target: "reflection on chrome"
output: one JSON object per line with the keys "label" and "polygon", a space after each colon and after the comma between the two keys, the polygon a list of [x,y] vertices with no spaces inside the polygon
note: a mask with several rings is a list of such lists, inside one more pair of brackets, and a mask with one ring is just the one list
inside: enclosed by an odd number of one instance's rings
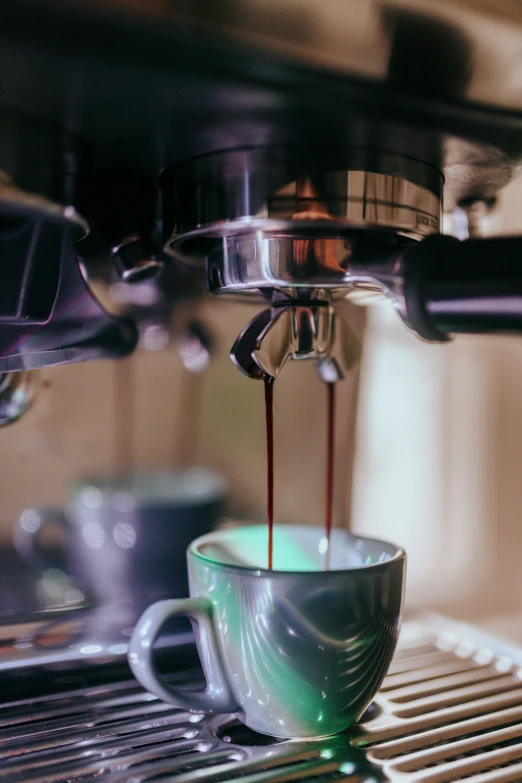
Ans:
{"label": "reflection on chrome", "polygon": [[98,549],[102,547],[105,541],[105,533],[101,524],[95,521],[84,522],[82,526],[82,535],[83,539],[88,546],[94,549]]}
{"label": "reflection on chrome", "polygon": [[98,508],[102,505],[103,499],[103,495],[101,491],[97,488],[92,486],[87,486],[82,490],[81,495],[81,502],[86,506],[90,508]]}
{"label": "reflection on chrome", "polygon": [[42,521],[41,516],[37,510],[29,508],[24,510],[20,516],[20,524],[22,528],[26,531],[30,533],[34,533],[38,531],[41,525]]}
{"label": "reflection on chrome", "polygon": [[117,511],[126,512],[130,512],[136,509],[137,502],[135,497],[129,492],[115,492],[112,497],[112,503],[114,507]]}
{"label": "reflection on chrome", "polygon": [[116,544],[123,549],[130,549],[136,544],[137,536],[135,528],[130,523],[118,522],[113,529],[113,537]]}

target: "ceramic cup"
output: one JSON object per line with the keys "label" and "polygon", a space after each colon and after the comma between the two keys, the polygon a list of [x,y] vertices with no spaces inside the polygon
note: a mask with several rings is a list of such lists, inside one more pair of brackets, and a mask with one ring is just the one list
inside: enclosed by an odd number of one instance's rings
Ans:
{"label": "ceramic cup", "polygon": [[147,606],[160,598],[186,596],[188,592],[187,569],[185,550],[194,536],[210,532],[220,520],[225,496],[225,482],[216,474],[202,468],[193,468],[185,471],[142,474],[129,478],[84,480],[74,485],[67,509],[29,508],[22,513],[14,532],[14,542],[20,556],[29,566],[40,571],[48,566],[45,554],[38,543],[46,527],[58,526],[63,533],[66,564],[65,568],[74,585],[83,590],[95,605],[114,609],[106,615],[122,627],[133,624]]}
{"label": "ceramic cup", "polygon": [[[329,571],[324,570],[326,540],[322,529],[281,524],[274,531],[274,570],[266,570],[268,535],[264,525],[221,530],[193,541],[188,548],[190,599],[161,601],[148,608],[136,625],[127,654],[132,671],[144,687],[162,699],[189,710],[208,712],[238,712],[245,724],[253,730],[276,737],[295,738],[328,736],[346,729],[360,718],[379,688],[393,656],[400,625],[406,560],[404,550],[382,541],[356,537],[344,530],[333,530]],[[182,614],[195,621],[196,641],[207,684],[203,692],[189,692],[173,687],[161,679],[154,662],[153,645],[165,621]]]}

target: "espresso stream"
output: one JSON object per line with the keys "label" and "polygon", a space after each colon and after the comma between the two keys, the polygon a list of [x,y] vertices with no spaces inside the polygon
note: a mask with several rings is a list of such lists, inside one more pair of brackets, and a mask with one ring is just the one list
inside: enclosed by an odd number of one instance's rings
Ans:
{"label": "espresso stream", "polygon": [[[327,383],[327,435],[325,517],[325,534],[327,545],[325,555],[325,571],[330,569],[330,544],[333,515],[333,509],[335,430],[335,383]],[[264,381],[267,455],[267,511],[268,533],[268,568],[273,569],[273,537],[274,515],[274,452],[273,429],[273,378],[266,377]]]}
{"label": "espresso stream", "polygon": [[335,446],[335,383],[327,383],[327,448],[326,463],[327,467],[326,474],[325,518],[325,531],[327,546],[325,556],[325,569],[329,571],[330,565],[330,544],[333,515],[334,464],[335,458],[334,450]]}
{"label": "espresso stream", "polygon": [[273,493],[274,479],[274,470],[273,457],[274,453],[273,444],[273,379],[268,377],[264,379],[265,401],[266,431],[267,453],[267,510],[268,532],[268,568],[272,570],[273,556],[273,535],[274,513]]}

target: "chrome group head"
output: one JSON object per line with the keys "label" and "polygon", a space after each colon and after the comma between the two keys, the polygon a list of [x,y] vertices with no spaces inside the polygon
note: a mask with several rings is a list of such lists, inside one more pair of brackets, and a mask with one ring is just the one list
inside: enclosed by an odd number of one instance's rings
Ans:
{"label": "chrome group head", "polygon": [[237,338],[231,352],[233,362],[251,378],[276,378],[287,359],[313,359],[323,380],[334,382],[344,376],[360,355],[358,340],[336,303],[365,294],[397,294],[394,273],[402,249],[440,230],[442,176],[432,167],[394,155],[359,150],[289,149],[257,148],[218,153],[182,164],[164,175],[164,227],[167,233],[165,252],[187,263],[205,263],[208,292],[217,295],[229,295],[267,303],[270,307],[255,316]]}

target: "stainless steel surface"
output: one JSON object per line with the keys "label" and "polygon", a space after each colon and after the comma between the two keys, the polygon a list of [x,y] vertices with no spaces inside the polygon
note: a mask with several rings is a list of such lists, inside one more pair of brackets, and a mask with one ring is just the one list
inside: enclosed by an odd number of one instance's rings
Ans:
{"label": "stainless steel surface", "polygon": [[39,375],[37,371],[25,371],[13,373],[0,373],[0,426],[4,426],[18,420],[32,405],[37,395],[38,391]]}
{"label": "stainless steel surface", "polygon": [[130,235],[111,249],[111,257],[115,268],[122,281],[129,283],[141,282],[157,275],[165,265],[159,254],[150,241],[140,235]]}
{"label": "stainless steel surface", "polygon": [[[470,318],[446,319],[440,329],[423,297],[429,289],[425,277],[444,265],[446,247],[428,245],[441,229],[442,170],[448,178],[450,209],[475,214],[470,205],[494,203],[499,171],[489,182],[488,164],[483,171],[484,189],[471,194],[467,187],[469,158],[450,143],[440,148],[437,161],[433,148],[425,153],[426,161],[377,149],[363,132],[359,147],[330,143],[256,147],[224,151],[186,161],[165,171],[162,176],[164,229],[167,250],[176,260],[205,263],[208,292],[271,302],[272,310],[257,315],[241,332],[230,352],[235,365],[251,379],[276,378],[287,359],[317,359],[321,379],[334,382],[345,376],[359,357],[359,347],[350,330],[334,309],[338,300],[346,297],[363,304],[369,297],[388,296],[409,327],[426,340],[446,342],[452,332],[481,330],[499,328],[498,324],[469,323]],[[417,242],[423,248],[410,262],[408,253]],[[480,151],[471,167],[479,168],[486,162]],[[505,329],[514,327],[506,322],[503,302],[498,307]],[[460,307],[469,309],[468,292],[464,293]],[[484,302],[472,283],[475,299]],[[482,307],[494,313],[494,303]]]}
{"label": "stainless steel surface", "polygon": [[[89,225],[66,199],[62,204],[15,186],[9,176],[0,171],[0,205],[2,253],[2,292],[0,340],[0,364],[3,373],[16,372],[95,358],[121,356],[131,352],[137,343],[137,332],[131,322],[111,316],[88,291],[78,255],[78,241],[87,239]],[[38,150],[34,169],[45,169],[52,166]],[[68,174],[58,168],[51,170],[55,179],[67,179]],[[22,150],[16,148],[14,152],[21,156]],[[5,136],[1,134],[3,143],[7,143]],[[32,128],[37,137],[37,128]]]}
{"label": "stainless steel surface", "polygon": [[[130,629],[120,629],[118,613],[113,613],[105,607],[95,607],[84,601],[79,604],[36,612],[20,612],[3,616],[0,628],[0,677],[16,676],[16,672],[37,672],[40,676],[51,677],[54,670],[69,671],[126,662]],[[190,630],[169,630],[159,639],[159,646],[181,651],[193,643],[193,636]]]}
{"label": "stainless steel surface", "polygon": [[419,239],[440,229],[442,175],[432,166],[400,156],[369,149],[348,149],[326,144],[321,147],[255,148],[226,151],[183,163],[162,175],[165,229],[168,233],[165,250],[180,260],[207,261],[207,283],[210,293],[255,292],[259,289],[316,288],[333,288],[350,285],[348,269],[352,238],[362,231],[375,230],[386,236]]}
{"label": "stainless steel surface", "polygon": [[[291,525],[274,526],[274,569],[267,570],[268,532],[263,525],[224,529],[198,538],[188,548],[190,598],[159,602],[149,607],[137,623],[129,647],[129,663],[138,681],[162,699],[189,709],[214,713],[239,711],[247,727],[271,736],[300,738],[330,736],[346,729],[358,720],[379,688],[394,652],[401,621],[406,556],[403,550],[385,542],[355,536],[344,530],[334,529],[329,543],[324,538],[324,529]],[[163,685],[152,653],[154,642],[168,619],[186,615],[197,620],[196,639],[207,685],[203,693],[190,693]],[[329,544],[329,570],[325,570],[325,556]]]}
{"label": "stainless steel surface", "polygon": [[21,215],[29,217],[44,218],[62,221],[69,225],[74,239],[79,240],[85,238],[89,233],[90,229],[88,223],[76,210],[73,205],[64,205],[56,203],[39,194],[31,193],[17,187],[8,173],[0,170],[0,208],[2,213],[8,215],[12,213],[18,217]]}
{"label": "stainless steel surface", "polygon": [[[234,717],[206,718],[179,710],[144,692],[124,670],[112,666],[84,672],[49,675],[49,679],[36,681],[27,674],[3,682],[0,712],[0,779],[10,783],[75,783],[91,779],[108,783],[145,783],[153,780],[186,783],[240,780],[255,783],[346,779],[356,783],[387,781],[421,783],[447,783],[457,780],[469,783],[516,783],[522,775],[522,689],[520,685],[521,650],[472,628],[438,617],[426,617],[404,623],[393,664],[375,701],[359,727],[329,740],[271,743],[268,738],[245,729]],[[168,677],[172,684],[198,687],[200,677],[186,668]]]}
{"label": "stainless steel surface", "polygon": [[353,271],[362,245],[366,255],[379,257],[406,242],[416,241],[440,229],[442,176],[437,169],[420,161],[374,150],[341,148],[325,144],[321,147],[255,148],[226,151],[183,163],[162,175],[166,250],[177,260],[205,263],[209,293],[244,295],[253,299],[272,300],[272,313],[259,314],[243,331],[232,349],[232,361],[251,378],[276,377],[287,359],[316,359],[321,377],[333,381],[343,378],[359,356],[359,347],[348,325],[334,311],[330,296],[358,295],[362,286],[378,294],[383,287],[364,270],[359,276]]}
{"label": "stainless steel surface", "polygon": [[[102,269],[94,267],[89,270],[92,277],[91,282],[96,284],[95,292],[104,294],[104,304],[133,319],[138,326],[140,337],[139,347],[147,351],[160,351],[173,343],[187,369],[197,365],[203,369],[209,364],[213,339],[198,317],[198,310],[205,293],[203,271],[189,270],[173,264],[160,252],[152,244],[139,241],[136,246],[132,243],[122,255],[118,252],[113,258],[124,278],[115,282],[112,278],[101,280]],[[121,263],[129,263],[129,268],[122,268]]]}
{"label": "stainless steel surface", "polygon": [[440,229],[442,175],[432,166],[400,156],[369,149],[347,149],[325,143],[324,147],[255,148],[226,151],[183,163],[163,175],[165,231],[173,233],[166,241],[166,250],[179,259],[208,260],[207,281],[210,292],[217,293],[268,288],[302,287],[306,288],[343,286],[348,282],[344,274],[349,254],[352,232],[371,229],[411,239],[419,239]]}
{"label": "stainless steel surface", "polygon": [[[3,704],[0,732],[2,741],[0,779],[15,783],[25,781],[53,783],[92,780],[126,783],[151,780],[204,781],[240,779],[260,783],[265,780],[282,781],[316,779],[335,779],[343,763],[355,767],[351,760],[355,753],[349,748],[299,743],[263,746],[266,738],[246,735],[246,742],[220,739],[217,735],[235,737],[235,720],[210,721],[157,702],[155,698],[142,691],[130,677],[115,679],[114,673],[107,681],[84,685],[86,680],[70,678],[62,693],[53,693],[31,699],[30,707],[15,697],[11,703]],[[197,682],[193,676],[180,674],[172,680],[193,687]],[[373,778],[366,773],[355,780],[370,782]],[[362,757],[360,767],[367,767]]]}
{"label": "stainless steel surface", "polygon": [[495,783],[518,781],[522,768],[522,725],[521,650],[497,640],[475,629],[435,617],[430,623],[406,626],[397,655],[384,682],[377,701],[383,712],[376,720],[362,727],[354,739],[358,746],[364,748],[368,759],[381,767],[389,780],[408,780],[444,783],[455,780]]}
{"label": "stainless steel surface", "polygon": [[267,377],[276,378],[288,359],[315,359],[318,372],[321,378],[327,382],[334,382],[343,379],[359,358],[361,351],[360,341],[341,312],[337,312],[322,292],[318,292],[317,299],[311,298],[307,303],[286,305],[282,303],[258,314],[244,329],[238,337],[231,350],[231,357],[234,363],[243,373],[252,378]]}

